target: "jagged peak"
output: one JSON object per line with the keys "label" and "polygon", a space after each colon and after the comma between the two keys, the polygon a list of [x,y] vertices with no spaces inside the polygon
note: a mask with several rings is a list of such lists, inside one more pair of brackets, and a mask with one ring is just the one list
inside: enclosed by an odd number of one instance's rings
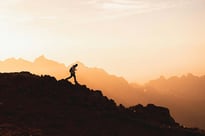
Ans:
{"label": "jagged peak", "polygon": [[35,59],[34,62],[41,61],[48,61],[48,59],[43,55],[41,55]]}

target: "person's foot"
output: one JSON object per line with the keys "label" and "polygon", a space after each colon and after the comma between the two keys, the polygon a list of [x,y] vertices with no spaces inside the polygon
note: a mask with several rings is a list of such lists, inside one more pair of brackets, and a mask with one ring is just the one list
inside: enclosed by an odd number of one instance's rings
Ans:
{"label": "person's foot", "polygon": [[75,85],[81,85],[77,82],[75,82]]}

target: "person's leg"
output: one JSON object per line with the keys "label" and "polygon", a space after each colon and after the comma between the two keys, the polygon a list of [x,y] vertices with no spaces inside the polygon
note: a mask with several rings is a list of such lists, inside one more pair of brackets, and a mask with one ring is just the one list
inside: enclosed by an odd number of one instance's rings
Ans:
{"label": "person's leg", "polygon": [[70,76],[65,79],[67,80],[69,79],[72,78],[73,75],[71,74]]}
{"label": "person's leg", "polygon": [[75,84],[78,84],[75,73],[74,76],[73,74]]}

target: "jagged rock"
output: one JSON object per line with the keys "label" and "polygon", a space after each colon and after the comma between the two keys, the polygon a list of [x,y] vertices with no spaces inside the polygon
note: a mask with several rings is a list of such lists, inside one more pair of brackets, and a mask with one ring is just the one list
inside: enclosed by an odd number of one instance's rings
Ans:
{"label": "jagged rock", "polygon": [[175,122],[176,121],[172,118],[168,109],[163,107],[156,106],[153,104],[149,104],[145,107],[142,106],[144,105],[138,104],[140,105],[133,106],[129,108],[132,112],[134,112],[137,116],[141,116],[139,117],[144,119],[145,120],[149,120],[147,121],[160,125],[158,126],[169,127],[179,127],[179,124]]}

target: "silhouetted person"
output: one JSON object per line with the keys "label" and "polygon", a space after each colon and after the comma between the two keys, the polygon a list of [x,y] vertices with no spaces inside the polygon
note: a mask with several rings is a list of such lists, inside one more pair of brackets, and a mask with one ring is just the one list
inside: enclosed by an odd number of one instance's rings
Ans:
{"label": "silhouetted person", "polygon": [[76,74],[75,76],[76,67],[79,65],[77,64],[76,64],[72,66],[69,71],[70,72],[70,76],[65,79],[67,80],[73,77],[74,79],[75,84],[79,84],[78,83],[76,79]]}

